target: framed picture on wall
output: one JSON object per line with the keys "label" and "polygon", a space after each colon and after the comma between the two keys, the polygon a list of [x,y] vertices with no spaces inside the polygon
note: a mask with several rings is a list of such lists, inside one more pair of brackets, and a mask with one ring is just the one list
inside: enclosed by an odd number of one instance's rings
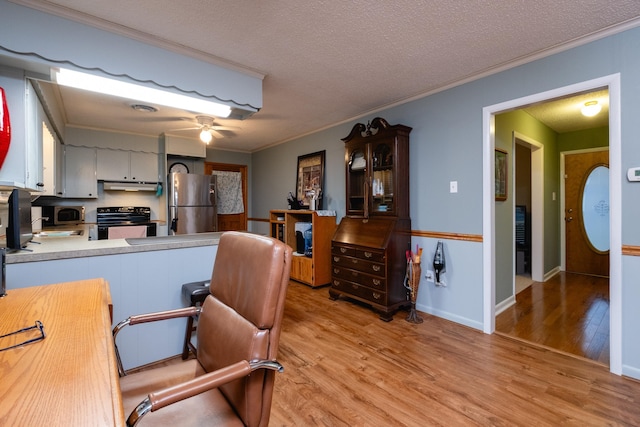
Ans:
{"label": "framed picture on wall", "polygon": [[322,209],[322,191],[324,191],[324,174],[325,150],[301,156],[298,157],[297,175],[296,184],[296,198],[301,201],[302,208],[308,208],[311,204],[311,200],[314,196],[316,200],[315,209]]}
{"label": "framed picture on wall", "polygon": [[507,198],[507,188],[508,182],[507,177],[508,169],[507,162],[508,158],[508,154],[506,151],[499,149],[495,149],[495,201],[505,201]]}

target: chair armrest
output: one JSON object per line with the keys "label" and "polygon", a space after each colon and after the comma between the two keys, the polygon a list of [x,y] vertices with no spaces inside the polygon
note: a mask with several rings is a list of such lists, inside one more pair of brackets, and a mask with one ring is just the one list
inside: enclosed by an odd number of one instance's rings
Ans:
{"label": "chair armrest", "polygon": [[185,308],[177,309],[144,314],[138,315],[134,315],[129,317],[129,324],[133,325],[151,322],[183,317],[187,317],[199,314],[199,307],[187,307]]}
{"label": "chair armrest", "polygon": [[127,426],[135,426],[148,412],[157,410],[180,401],[219,387],[225,384],[248,375],[252,372],[259,369],[268,369],[282,372],[284,369],[281,364],[276,361],[263,360],[257,361],[248,361],[244,360],[234,364],[200,376],[191,380],[149,394],[131,413],[127,421]]}
{"label": "chair armrest", "polygon": [[119,375],[121,377],[126,375],[122,364],[118,348],[116,342],[116,338],[119,332],[127,325],[133,325],[165,320],[184,317],[194,316],[200,314],[201,307],[195,307],[191,306],[189,307],[164,311],[131,316],[126,319],[121,321],[113,328],[112,332],[117,364]]}

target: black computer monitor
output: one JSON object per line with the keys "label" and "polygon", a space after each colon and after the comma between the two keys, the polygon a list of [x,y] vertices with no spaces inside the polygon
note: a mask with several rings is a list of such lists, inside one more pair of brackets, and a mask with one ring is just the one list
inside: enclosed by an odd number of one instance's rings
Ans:
{"label": "black computer monitor", "polygon": [[8,226],[6,232],[6,241],[8,249],[19,250],[23,248],[31,241],[33,237],[31,219],[31,197],[28,191],[21,189],[14,189],[11,193],[8,202]]}

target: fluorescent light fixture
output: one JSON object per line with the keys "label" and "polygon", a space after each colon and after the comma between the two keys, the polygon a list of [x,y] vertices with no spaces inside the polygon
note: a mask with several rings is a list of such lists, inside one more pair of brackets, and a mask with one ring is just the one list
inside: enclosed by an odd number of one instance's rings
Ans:
{"label": "fluorescent light fixture", "polygon": [[132,183],[110,182],[105,182],[103,187],[105,191],[128,191],[132,192],[139,191],[157,191],[157,184],[153,183]]}
{"label": "fluorescent light fixture", "polygon": [[212,139],[212,135],[210,131],[206,128],[201,131],[199,136],[201,141],[205,143],[205,144],[209,144],[210,143]]}
{"label": "fluorescent light fixture", "polygon": [[588,117],[592,117],[596,115],[600,112],[602,107],[598,103],[598,101],[590,101],[585,103],[583,107],[581,108],[581,112],[584,116]]}
{"label": "fluorescent light fixture", "polygon": [[54,79],[58,84],[99,93],[155,104],[226,118],[231,114],[231,107],[226,105],[148,87],[66,69],[56,69],[54,73]]}

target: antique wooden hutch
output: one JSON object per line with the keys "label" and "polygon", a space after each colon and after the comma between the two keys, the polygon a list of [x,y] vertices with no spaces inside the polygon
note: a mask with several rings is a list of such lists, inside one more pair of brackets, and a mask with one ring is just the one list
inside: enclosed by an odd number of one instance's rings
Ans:
{"label": "antique wooden hutch", "polygon": [[332,271],[330,296],[333,300],[343,296],[366,303],[379,313],[381,320],[390,321],[401,307],[410,305],[404,283],[406,264],[406,253],[411,244],[411,228],[409,196],[409,134],[412,128],[402,125],[392,125],[378,116],[366,125],[359,123],[354,126],[350,134],[344,138],[346,153],[346,215],[341,221],[332,240]]}

